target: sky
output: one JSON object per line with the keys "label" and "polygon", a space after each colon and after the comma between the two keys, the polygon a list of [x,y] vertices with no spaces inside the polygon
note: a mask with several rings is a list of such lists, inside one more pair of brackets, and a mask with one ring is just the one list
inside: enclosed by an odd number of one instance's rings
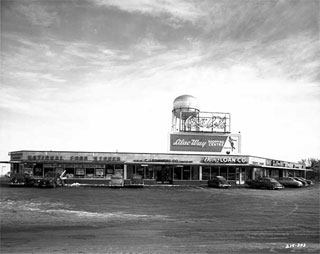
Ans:
{"label": "sky", "polygon": [[231,132],[242,134],[242,154],[295,162],[308,158],[320,158],[320,59],[319,48],[320,1],[306,0],[174,0],[56,0],[1,0],[1,75],[0,98],[0,160],[9,160],[9,151],[26,150],[131,152],[168,152],[168,134],[171,130],[173,102],[176,97],[186,94],[196,97],[201,111],[218,112],[229,112],[231,116]]}

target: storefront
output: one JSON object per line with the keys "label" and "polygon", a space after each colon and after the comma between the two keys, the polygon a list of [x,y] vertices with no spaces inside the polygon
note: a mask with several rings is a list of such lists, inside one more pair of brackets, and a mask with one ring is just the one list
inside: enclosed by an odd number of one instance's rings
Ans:
{"label": "storefront", "polygon": [[171,130],[168,140],[168,153],[134,153],[100,152],[49,151],[28,151],[24,150],[9,153],[12,172],[27,172],[40,178],[49,172],[65,172],[69,182],[97,182],[104,183],[109,180],[113,174],[121,174],[126,181],[137,174],[142,176],[146,184],[203,184],[217,175],[225,177],[228,181],[234,184],[244,184],[246,180],[264,176],[272,177],[293,176],[306,176],[306,170],[301,164],[245,155],[241,155],[241,133],[231,133],[231,113],[211,112],[203,112],[199,110],[197,99],[190,95],[183,95],[176,98],[173,103]]}
{"label": "storefront", "polygon": [[284,176],[305,176],[306,171],[300,164],[291,162],[279,161],[259,157],[239,155],[178,154],[168,153],[129,153],[85,152],[47,151],[23,151],[10,152],[11,162],[11,168],[14,173],[23,172],[27,172],[36,176],[41,177],[50,172],[61,172],[66,171],[66,177],[71,181],[83,181],[90,182],[90,180],[109,180],[113,174],[119,174],[123,175],[124,179],[131,179],[134,174],[140,174],[147,184],[204,184],[214,176],[220,175],[224,177],[233,184],[244,184],[247,179],[254,179],[261,176],[277,177]]}

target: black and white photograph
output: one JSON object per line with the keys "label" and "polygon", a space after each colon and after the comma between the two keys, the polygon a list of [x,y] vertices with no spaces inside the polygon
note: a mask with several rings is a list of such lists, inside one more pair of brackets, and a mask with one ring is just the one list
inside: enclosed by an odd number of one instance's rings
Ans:
{"label": "black and white photograph", "polygon": [[0,42],[0,254],[239,254],[320,253],[320,0],[0,0],[1,19]]}

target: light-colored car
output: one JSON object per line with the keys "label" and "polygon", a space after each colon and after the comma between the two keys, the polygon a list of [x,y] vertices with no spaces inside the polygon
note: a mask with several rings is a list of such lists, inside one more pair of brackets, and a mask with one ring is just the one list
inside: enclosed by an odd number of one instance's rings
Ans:
{"label": "light-colored car", "polygon": [[303,185],[304,184],[299,181],[298,181],[292,177],[281,177],[277,178],[277,181],[283,185],[285,187],[302,187]]}
{"label": "light-colored car", "polygon": [[293,177],[294,179],[302,183],[304,187],[305,186],[309,186],[309,184],[307,180],[301,177]]}
{"label": "light-colored car", "polygon": [[221,188],[227,188],[231,187],[231,186],[226,179],[222,176],[215,176],[210,180],[208,180],[208,187]]}
{"label": "light-colored car", "polygon": [[115,188],[120,188],[124,186],[124,180],[122,175],[120,174],[114,174],[113,176],[112,174],[109,184],[109,186]]}
{"label": "light-colored car", "polygon": [[136,175],[138,174],[134,175],[133,175],[128,185],[129,186],[125,185],[128,187],[140,188],[144,187],[144,180],[143,180],[141,175]]}
{"label": "light-colored car", "polygon": [[314,182],[312,180],[301,177],[298,177],[306,181],[309,186],[312,185],[314,185]]}

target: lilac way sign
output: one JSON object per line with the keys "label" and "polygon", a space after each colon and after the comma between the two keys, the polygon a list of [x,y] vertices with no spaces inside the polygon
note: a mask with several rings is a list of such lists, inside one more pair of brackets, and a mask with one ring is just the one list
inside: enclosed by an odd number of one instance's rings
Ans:
{"label": "lilac way sign", "polygon": [[170,151],[179,151],[202,152],[222,152],[228,138],[228,135],[215,135],[195,134],[170,134]]}

